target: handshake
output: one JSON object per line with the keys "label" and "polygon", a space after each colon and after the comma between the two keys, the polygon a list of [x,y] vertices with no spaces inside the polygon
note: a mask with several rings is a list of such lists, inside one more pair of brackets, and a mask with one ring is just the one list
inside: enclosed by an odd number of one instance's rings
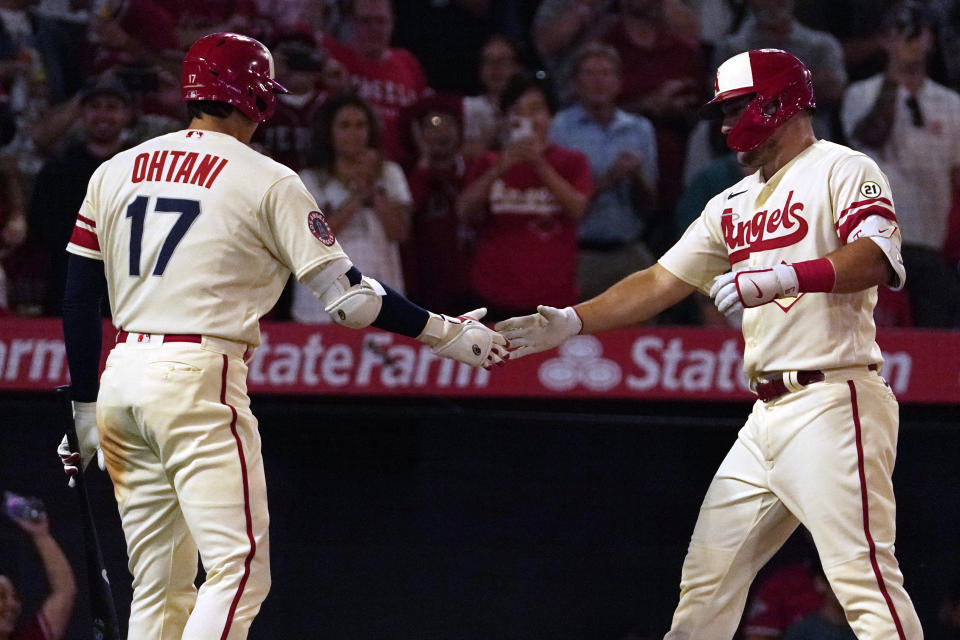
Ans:
{"label": "handshake", "polygon": [[455,318],[432,313],[426,326],[418,339],[429,345],[435,354],[486,369],[494,365],[503,366],[508,359],[522,357],[550,349],[559,345],[568,338],[581,332],[582,322],[576,311],[571,307],[560,309],[547,306],[539,306],[535,314],[507,319],[498,323],[491,329],[479,322],[486,314],[486,308],[477,309]]}

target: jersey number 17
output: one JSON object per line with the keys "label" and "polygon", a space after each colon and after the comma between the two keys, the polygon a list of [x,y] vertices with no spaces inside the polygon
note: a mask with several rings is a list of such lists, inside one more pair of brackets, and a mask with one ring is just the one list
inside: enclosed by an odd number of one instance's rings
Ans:
{"label": "jersey number 17", "polygon": [[[200,213],[200,202],[195,200],[172,198],[157,198],[152,211],[159,213],[178,213],[179,217],[170,230],[161,248],[151,275],[162,276],[175,249],[193,222]],[[137,196],[127,208],[125,216],[131,220],[129,263],[129,272],[131,276],[141,276],[140,264],[143,232],[149,199],[147,196]]]}

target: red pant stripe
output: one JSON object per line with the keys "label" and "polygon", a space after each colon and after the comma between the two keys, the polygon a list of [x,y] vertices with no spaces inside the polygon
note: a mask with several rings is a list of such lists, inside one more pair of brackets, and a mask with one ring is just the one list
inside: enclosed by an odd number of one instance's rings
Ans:
{"label": "red pant stripe", "polygon": [[232,416],[230,428],[237,445],[242,475],[246,529],[247,536],[250,544],[250,550],[245,559],[244,572],[230,607],[224,629],[219,640],[226,640],[230,631],[237,606],[245,588],[250,572],[250,566],[256,551],[256,544],[253,533],[247,472],[243,447],[236,426],[238,415],[236,409],[226,402],[226,394],[228,363],[228,355],[223,355],[223,361],[220,402],[231,409]]}
{"label": "red pant stripe", "polygon": [[858,468],[861,496],[863,528],[869,548],[870,561],[880,590],[885,600],[897,630],[899,639],[906,640],[902,625],[891,598],[887,590],[883,577],[876,559],[876,547],[870,532],[869,522],[868,491],[865,476],[861,426],[858,408],[856,390],[853,380],[847,380],[851,396],[852,412],[855,429]]}

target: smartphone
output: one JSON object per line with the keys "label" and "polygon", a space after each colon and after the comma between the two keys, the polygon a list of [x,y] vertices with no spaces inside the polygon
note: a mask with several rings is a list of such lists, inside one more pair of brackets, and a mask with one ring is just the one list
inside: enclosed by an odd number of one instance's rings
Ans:
{"label": "smartphone", "polygon": [[16,520],[25,520],[35,522],[39,521],[45,513],[45,505],[39,498],[23,496],[9,491],[4,491],[4,508],[8,516]]}
{"label": "smartphone", "polygon": [[527,117],[517,117],[510,120],[510,130],[509,139],[512,141],[533,136],[533,129],[532,120]]}

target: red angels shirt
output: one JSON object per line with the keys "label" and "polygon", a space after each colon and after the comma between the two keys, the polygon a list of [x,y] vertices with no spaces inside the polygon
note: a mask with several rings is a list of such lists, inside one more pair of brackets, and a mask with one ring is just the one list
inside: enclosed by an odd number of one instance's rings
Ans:
{"label": "red angels shirt", "polygon": [[372,59],[361,56],[350,47],[330,38],[324,38],[323,47],[345,67],[359,95],[369,102],[380,116],[383,135],[383,147],[386,154],[395,161],[403,163],[403,150],[399,133],[399,116],[403,108],[412,104],[428,91],[426,75],[417,59],[407,49],[389,48],[380,59]]}
{"label": "red angels shirt", "polygon": [[[511,309],[532,309],[538,304],[562,307],[576,303],[577,221],[564,214],[559,203],[530,165],[519,164],[510,168],[492,184],[488,198],[488,217],[480,229],[471,276],[473,290],[492,304]],[[578,151],[551,144],[546,151],[546,160],[558,173],[581,193],[588,195],[592,192],[592,178],[587,157]],[[478,160],[469,172],[467,183],[485,172],[498,161],[498,154],[491,153]]]}
{"label": "red angels shirt", "polygon": [[54,637],[44,616],[41,610],[27,624],[13,633],[9,640],[54,640]]}
{"label": "red angels shirt", "polygon": [[261,148],[264,153],[276,161],[296,171],[300,171],[307,166],[312,143],[312,130],[319,110],[328,95],[324,92],[296,96],[280,95],[276,105],[275,112],[272,118],[258,127],[252,139],[252,145]]}
{"label": "red angels shirt", "polygon": [[801,563],[787,565],[773,573],[759,585],[746,618],[745,633],[778,637],[782,635],[788,627],[819,609],[822,602],[822,598],[814,583],[809,569]]}

